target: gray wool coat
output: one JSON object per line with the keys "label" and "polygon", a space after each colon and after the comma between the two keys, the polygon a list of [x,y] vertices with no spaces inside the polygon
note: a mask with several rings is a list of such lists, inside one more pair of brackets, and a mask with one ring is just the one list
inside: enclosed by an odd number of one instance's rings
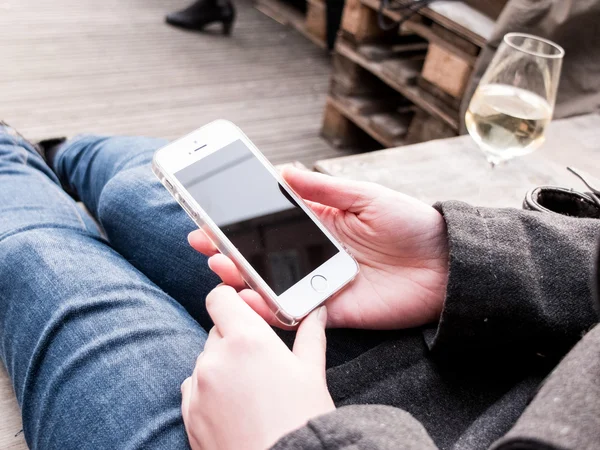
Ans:
{"label": "gray wool coat", "polygon": [[443,213],[447,224],[450,249],[449,283],[442,318],[435,328],[390,332],[374,332],[351,330],[332,330],[329,334],[328,385],[338,408],[335,412],[313,419],[304,427],[282,438],[272,449],[279,450],[489,449],[502,450],[529,449],[600,449],[600,329],[594,287],[599,275],[596,267],[596,243],[600,234],[600,220],[565,217],[557,214],[505,209],[476,208],[460,202],[446,202],[435,206]]}

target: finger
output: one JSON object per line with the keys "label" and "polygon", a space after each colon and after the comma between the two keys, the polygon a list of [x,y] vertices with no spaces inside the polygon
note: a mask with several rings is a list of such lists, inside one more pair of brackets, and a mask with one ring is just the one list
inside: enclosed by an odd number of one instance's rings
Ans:
{"label": "finger", "polygon": [[312,312],[303,320],[298,328],[293,348],[293,353],[300,359],[306,363],[312,365],[325,376],[325,367],[326,359],[325,355],[326,349],[326,344],[325,327],[327,320],[327,310],[324,305]]}
{"label": "finger", "polygon": [[266,302],[259,293],[250,289],[245,289],[239,292],[240,297],[261,317],[268,323],[272,325],[274,319],[275,323],[277,320]]}
{"label": "finger", "polygon": [[182,413],[184,424],[190,443],[190,447],[195,450],[199,450],[203,448],[198,439],[199,436],[203,436],[202,423],[194,420],[192,417],[192,408],[197,407],[198,399],[198,388],[197,369],[194,369],[192,376],[186,379],[182,385],[182,395],[184,400],[182,402]]}
{"label": "finger", "polygon": [[191,400],[192,394],[191,396],[192,390],[192,378],[188,376],[183,382],[181,386],[182,400],[182,416],[184,421],[184,425],[188,428],[189,424],[189,408]]}
{"label": "finger", "polygon": [[362,209],[380,193],[380,187],[371,183],[360,182],[338,178],[314,172],[303,171],[290,167],[285,167],[282,174],[285,179],[298,195],[304,199],[319,203],[323,205],[333,207],[344,211],[357,212]]}
{"label": "finger", "polygon": [[207,343],[210,339],[210,341],[214,342],[223,338],[220,332],[216,326],[213,326],[209,332],[207,340]]}
{"label": "finger", "polygon": [[206,298],[206,308],[221,335],[225,337],[229,334],[241,330],[246,330],[250,328],[260,328],[265,327],[270,330],[265,322],[261,318],[238,294],[235,289],[229,286],[221,285],[211,291]]}
{"label": "finger", "polygon": [[217,342],[223,338],[217,327],[213,326],[209,332],[206,341],[202,350],[198,356],[196,362],[196,367],[205,353],[211,351],[214,347]]}
{"label": "finger", "polygon": [[226,256],[219,253],[209,257],[208,262],[209,268],[220,277],[224,284],[232,287],[238,291],[247,287],[239,271],[233,262]]}
{"label": "finger", "polygon": [[291,327],[284,324],[277,319],[274,314],[260,294],[250,289],[246,289],[239,292],[240,297],[261,317],[270,325],[279,328],[289,330],[295,329],[297,327]]}
{"label": "finger", "polygon": [[197,251],[207,256],[211,256],[219,252],[215,245],[201,229],[196,230],[188,234],[188,241],[191,246]]}

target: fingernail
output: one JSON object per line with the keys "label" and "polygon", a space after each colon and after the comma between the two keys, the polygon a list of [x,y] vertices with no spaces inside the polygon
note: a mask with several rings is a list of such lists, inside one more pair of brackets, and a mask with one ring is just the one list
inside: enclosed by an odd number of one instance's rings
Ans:
{"label": "fingernail", "polygon": [[321,306],[318,310],[317,314],[317,318],[322,325],[325,326],[326,326],[327,322],[327,310],[326,306]]}

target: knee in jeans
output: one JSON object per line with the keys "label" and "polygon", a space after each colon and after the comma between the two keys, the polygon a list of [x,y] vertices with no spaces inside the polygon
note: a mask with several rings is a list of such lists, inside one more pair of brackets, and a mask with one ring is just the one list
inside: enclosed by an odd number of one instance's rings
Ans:
{"label": "knee in jeans", "polygon": [[41,226],[37,227],[29,227],[18,230],[0,239],[0,271],[3,277],[9,276],[17,271],[28,270],[28,265],[33,265],[39,268],[40,262],[45,260],[47,256],[52,256],[53,249],[65,247],[65,240],[60,228],[56,228],[49,226]]}
{"label": "knee in jeans", "polygon": [[137,221],[147,216],[146,212],[157,202],[172,201],[166,190],[161,186],[148,165],[121,171],[106,184],[99,199],[98,210],[98,218],[104,227],[117,223],[121,226],[128,224],[135,227]]}

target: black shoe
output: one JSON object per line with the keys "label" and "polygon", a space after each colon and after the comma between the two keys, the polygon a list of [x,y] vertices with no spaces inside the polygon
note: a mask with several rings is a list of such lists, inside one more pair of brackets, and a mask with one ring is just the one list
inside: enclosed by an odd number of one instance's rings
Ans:
{"label": "black shoe", "polygon": [[230,35],[235,17],[235,10],[233,4],[228,0],[219,1],[217,0],[198,0],[182,11],[174,12],[166,16],[166,22],[177,27],[194,30],[201,30],[206,26],[212,23],[218,22],[222,23],[223,30],[223,34]]}
{"label": "black shoe", "polygon": [[52,138],[40,141],[35,144],[35,146],[38,151],[44,158],[50,167],[54,166],[53,165],[54,157],[60,147],[67,139],[64,137],[59,137],[55,138]]}
{"label": "black shoe", "polygon": [[[40,141],[34,144],[35,147],[45,160],[49,167],[54,171],[53,165],[55,157],[58,151],[63,144],[67,141],[67,137],[59,137],[55,138],[51,138]],[[77,202],[81,201],[77,193],[68,186],[68,185],[61,183],[62,187],[64,191],[68,194]]]}

